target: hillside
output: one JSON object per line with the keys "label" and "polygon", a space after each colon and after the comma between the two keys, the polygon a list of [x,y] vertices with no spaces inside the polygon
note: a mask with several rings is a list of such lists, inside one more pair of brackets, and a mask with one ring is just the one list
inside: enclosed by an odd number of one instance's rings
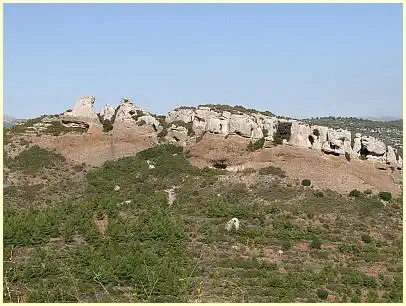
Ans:
{"label": "hillside", "polygon": [[[77,107],[72,111],[75,115],[35,118],[4,131],[4,284],[4,301],[9,302],[356,302],[402,302],[402,206],[402,169],[379,161],[346,157],[295,145],[277,126],[272,142],[264,132],[258,140],[245,136],[245,125],[235,127],[237,133],[222,135],[224,119],[213,118],[200,134],[201,117],[179,121],[184,112],[172,112],[163,118],[139,109],[126,101],[118,107],[105,107],[101,113],[79,117]],[[250,118],[252,110],[227,108],[231,118]],[[226,230],[226,223],[233,218],[239,218],[239,229]],[[196,110],[185,108],[202,116],[208,111],[204,107]],[[236,122],[230,121],[229,132]]]}

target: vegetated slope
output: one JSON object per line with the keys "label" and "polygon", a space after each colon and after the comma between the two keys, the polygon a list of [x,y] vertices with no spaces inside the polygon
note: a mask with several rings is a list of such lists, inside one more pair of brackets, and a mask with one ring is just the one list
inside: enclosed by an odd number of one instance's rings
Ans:
{"label": "vegetated slope", "polygon": [[[169,145],[160,145],[140,152],[136,155],[109,162],[99,169],[81,169],[52,153],[33,148],[8,162],[10,175],[22,175],[27,181],[16,180],[12,185],[6,185],[4,197],[4,300],[10,302],[195,302],[319,302],[324,300],[346,302],[402,302],[402,197],[382,201],[375,195],[353,192],[353,197],[343,196],[331,191],[285,183],[284,172],[275,167],[232,173],[217,169],[199,169],[191,166],[180,147]],[[48,200],[46,192],[40,192],[30,183],[40,173],[53,170],[53,178],[60,177],[62,181],[54,185],[55,192],[71,191],[65,196]],[[61,182],[68,177],[74,166],[83,177],[82,183],[66,186]],[[225,225],[233,216],[240,220],[240,231],[226,232]],[[50,163],[36,163],[31,154],[45,156]],[[168,192],[175,196],[173,203],[168,202]],[[30,170],[24,173],[24,164]]]}
{"label": "vegetated slope", "polygon": [[403,120],[383,121],[376,121],[351,117],[331,117],[326,117],[307,119],[302,119],[302,121],[312,125],[319,125],[326,126],[337,129],[341,128],[346,129],[352,132],[352,134],[359,133],[377,138],[381,140],[386,144],[398,149],[400,155],[403,156]]}

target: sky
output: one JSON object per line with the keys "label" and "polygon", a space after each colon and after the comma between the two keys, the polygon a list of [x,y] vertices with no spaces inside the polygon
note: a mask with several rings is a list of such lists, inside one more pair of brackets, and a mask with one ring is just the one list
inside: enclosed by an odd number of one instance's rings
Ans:
{"label": "sky", "polygon": [[95,111],[99,112],[105,104],[118,105],[122,98],[131,98],[139,106],[150,112],[164,114],[176,107],[184,105],[195,106],[206,103],[237,105],[295,118],[330,116],[402,116],[402,8],[400,4],[4,4],[4,113],[19,118],[32,118],[44,114],[57,114],[74,107],[77,99],[83,96],[96,96]]}

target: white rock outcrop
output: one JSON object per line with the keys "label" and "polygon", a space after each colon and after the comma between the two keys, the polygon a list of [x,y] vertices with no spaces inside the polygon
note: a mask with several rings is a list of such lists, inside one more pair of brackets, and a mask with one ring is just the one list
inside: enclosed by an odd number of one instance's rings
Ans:
{"label": "white rock outcrop", "polygon": [[75,106],[71,112],[65,112],[64,115],[65,116],[77,117],[89,119],[98,119],[97,115],[94,111],[93,108],[95,100],[95,96],[90,96],[86,97],[83,97],[77,100]]}
{"label": "white rock outcrop", "polygon": [[136,105],[129,99],[122,99],[118,108],[115,120],[115,122],[137,122],[132,117],[138,115],[141,110],[142,113],[142,110],[136,107]]}
{"label": "white rock outcrop", "polygon": [[102,109],[100,113],[100,117],[104,120],[107,120],[112,121],[113,118],[115,113],[115,108],[107,104]]}

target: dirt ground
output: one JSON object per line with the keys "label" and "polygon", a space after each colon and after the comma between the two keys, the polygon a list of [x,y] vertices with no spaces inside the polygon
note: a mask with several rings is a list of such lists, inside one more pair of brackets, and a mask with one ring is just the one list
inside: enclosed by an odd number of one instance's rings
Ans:
{"label": "dirt ground", "polygon": [[202,141],[189,147],[188,150],[191,155],[191,163],[198,167],[213,166],[213,161],[225,158],[229,167],[238,170],[249,168],[256,169],[272,165],[283,169],[288,177],[299,180],[310,179],[315,186],[322,189],[330,189],[347,195],[353,188],[362,191],[369,189],[376,191],[388,191],[395,195],[401,195],[402,171],[395,170],[394,174],[388,166],[384,171],[377,168],[383,164],[369,161],[355,160],[348,161],[343,157],[328,155],[318,151],[285,145],[262,149],[251,153],[246,151],[248,140],[237,136],[225,138],[220,136],[212,135],[205,135]]}

